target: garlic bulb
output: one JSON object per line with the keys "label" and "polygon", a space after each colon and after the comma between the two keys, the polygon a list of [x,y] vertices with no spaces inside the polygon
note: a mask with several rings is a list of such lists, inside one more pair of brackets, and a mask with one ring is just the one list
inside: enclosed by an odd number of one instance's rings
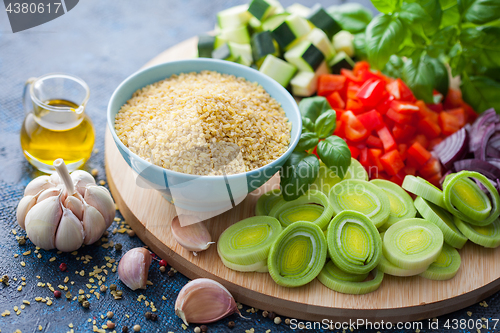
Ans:
{"label": "garlic bulb", "polygon": [[234,313],[240,314],[235,301],[230,292],[223,286],[219,283],[213,280],[205,278],[200,278],[191,281],[184,286],[179,293],[175,305],[175,314],[182,319],[185,324],[194,323],[201,324],[214,322]]}
{"label": "garlic bulb", "polygon": [[47,250],[56,248],[61,251],[70,252],[78,249],[84,244],[91,244],[98,240],[113,221],[115,212],[115,207],[113,199],[107,189],[96,185],[93,176],[82,170],[75,171],[70,175],[62,159],[58,159],[53,162],[57,173],[50,176],[40,176],[29,183],[25,190],[25,195],[19,202],[16,215],[18,223],[26,231],[28,236],[35,245]]}
{"label": "garlic bulb", "polygon": [[178,243],[183,247],[190,251],[196,256],[198,252],[208,249],[211,244],[215,244],[211,240],[211,236],[209,232],[204,223],[200,221],[197,217],[193,216],[185,216],[185,215],[180,218],[186,219],[190,219],[192,223],[188,225],[183,227],[180,225],[180,221],[179,216],[174,217],[171,223],[171,230],[172,234]]}
{"label": "garlic bulb", "polygon": [[132,290],[141,289],[146,289],[148,273],[152,258],[150,252],[144,248],[135,248],[128,251],[120,260],[118,268],[119,279]]}

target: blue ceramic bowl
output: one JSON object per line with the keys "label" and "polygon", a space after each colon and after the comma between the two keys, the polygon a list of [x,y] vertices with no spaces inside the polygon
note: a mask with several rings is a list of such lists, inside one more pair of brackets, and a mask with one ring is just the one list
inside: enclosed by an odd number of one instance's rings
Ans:
{"label": "blue ceramic bowl", "polygon": [[[285,162],[298,143],[302,127],[301,116],[296,102],[289,92],[274,80],[254,69],[231,62],[204,58],[168,62],[138,71],[122,82],[114,92],[110,100],[107,111],[107,121],[114,140],[122,156],[134,171],[138,173],[137,181],[138,185],[147,185],[160,191],[169,201],[174,203],[179,213],[179,208],[191,211],[204,212],[222,212],[233,207],[243,200],[247,194],[258,188],[271,178]],[[242,77],[249,81],[258,83],[275,99],[280,103],[292,125],[290,145],[286,153],[271,163],[249,172],[224,176],[198,176],[176,172],[151,164],[130,151],[120,140],[114,131],[115,117],[119,110],[131,97],[134,92],[145,86],[169,77],[174,74],[210,70]],[[218,215],[214,213],[209,215]]]}

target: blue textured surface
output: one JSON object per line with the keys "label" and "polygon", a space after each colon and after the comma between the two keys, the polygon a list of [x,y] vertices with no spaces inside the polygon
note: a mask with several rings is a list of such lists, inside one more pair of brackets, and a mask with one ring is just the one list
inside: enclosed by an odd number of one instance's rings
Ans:
{"label": "blue textured surface", "polygon": [[[50,306],[34,301],[37,296],[52,296],[47,288],[37,287],[37,282],[48,282],[55,286],[62,283],[66,275],[75,285],[68,284],[72,295],[77,294],[79,289],[87,290],[88,274],[93,266],[105,264],[104,255],[118,260],[122,254],[96,246],[84,247],[77,256],[90,255],[94,258],[86,265],[70,254],[57,254],[53,251],[40,251],[42,259],[36,258],[33,252],[27,256],[21,255],[24,251],[36,249],[30,241],[24,246],[18,245],[11,230],[16,229],[21,234],[15,219],[15,209],[25,186],[38,173],[24,160],[19,143],[19,132],[24,115],[21,104],[22,87],[27,78],[57,71],[74,74],[84,79],[90,86],[91,98],[87,109],[96,127],[96,147],[100,152],[93,154],[85,169],[99,169],[98,180],[105,179],[103,149],[106,107],[111,94],[120,82],[157,54],[183,40],[213,28],[216,12],[245,1],[171,0],[129,1],[119,0],[82,0],[71,12],[44,25],[12,35],[5,11],[0,10],[0,258],[0,275],[7,274],[12,278],[9,288],[0,284],[0,313],[7,309],[11,312],[10,316],[0,317],[0,331],[9,333],[19,329],[23,332],[33,332],[41,324],[44,332],[65,332],[69,330],[68,324],[73,322],[76,332],[89,332],[92,328],[88,318],[95,318],[99,327],[107,321],[99,317],[111,309],[115,314],[114,321],[120,331],[122,325],[140,324],[143,328],[140,332],[185,332],[173,310],[177,293],[188,280],[179,274],[171,278],[159,272],[157,262],[153,263],[149,277],[154,284],[145,291],[132,292],[117,281],[117,274],[110,273],[105,285],[116,283],[124,292],[124,298],[116,302],[108,293],[98,301],[92,296],[90,309],[85,310],[75,301],[68,301],[63,297]],[[245,306],[242,312],[249,320],[240,319],[235,315],[208,326],[210,332],[228,332],[227,321],[233,320],[237,323],[233,331],[241,333],[253,327],[256,332],[292,332],[283,324],[277,326],[268,319],[263,318],[260,311],[256,314],[247,313]],[[485,300],[490,306],[486,308],[478,305],[439,318],[441,324],[447,319],[478,319],[482,317],[493,319],[500,317],[497,294]],[[158,308],[159,321],[154,323],[145,321],[146,305],[136,302],[137,296],[142,293]],[[110,240],[123,244],[123,251],[143,244],[139,240],[122,234],[110,235]],[[476,329],[444,330],[442,324],[439,330],[422,329],[422,332],[476,332]],[[32,302],[17,316],[12,307],[22,305],[22,299]],[[67,263],[68,271],[64,274],[57,269],[61,262]],[[20,277],[25,277],[27,285],[19,293]],[[414,330],[379,330],[383,332],[414,332]],[[83,269],[87,272],[86,278],[74,273]],[[323,5],[328,6],[339,2],[322,0]],[[281,1],[286,6],[295,1]],[[48,262],[50,257],[56,257],[56,261]],[[472,317],[467,316],[466,311],[472,311]],[[23,259],[27,267],[19,265]],[[494,332],[483,328],[482,332]],[[186,332],[192,332],[193,325]],[[301,3],[312,5],[305,0]]]}

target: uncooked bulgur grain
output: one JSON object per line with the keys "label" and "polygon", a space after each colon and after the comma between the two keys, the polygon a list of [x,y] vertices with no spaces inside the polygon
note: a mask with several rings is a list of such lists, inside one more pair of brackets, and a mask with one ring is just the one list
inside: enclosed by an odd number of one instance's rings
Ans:
{"label": "uncooked bulgur grain", "polygon": [[234,76],[210,71],[176,75],[145,87],[135,92],[133,96],[120,110],[116,117],[115,128],[118,137],[131,151],[147,161],[173,171],[199,175],[235,174],[259,168],[275,160],[287,150],[290,140],[291,125],[279,103],[273,98],[259,85]]}

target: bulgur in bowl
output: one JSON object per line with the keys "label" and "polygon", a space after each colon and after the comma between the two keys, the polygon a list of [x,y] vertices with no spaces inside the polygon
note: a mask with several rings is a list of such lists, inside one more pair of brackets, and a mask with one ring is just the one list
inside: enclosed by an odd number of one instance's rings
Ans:
{"label": "bulgur in bowl", "polygon": [[166,199],[174,203],[178,212],[183,209],[189,212],[205,212],[210,217],[229,209],[241,202],[248,194],[261,186],[277,172],[297,145],[302,128],[301,116],[296,102],[289,92],[274,80],[254,69],[227,61],[201,58],[168,62],[140,70],[123,81],[113,94],[108,105],[107,122],[115,143],[124,159],[138,175],[136,183],[158,189]]}

